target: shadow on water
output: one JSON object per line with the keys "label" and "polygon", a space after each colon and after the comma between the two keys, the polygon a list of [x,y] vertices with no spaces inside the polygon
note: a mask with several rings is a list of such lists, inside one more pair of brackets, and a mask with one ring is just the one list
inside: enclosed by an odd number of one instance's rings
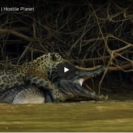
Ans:
{"label": "shadow on water", "polygon": [[28,104],[30,105],[17,105],[1,104],[0,107],[0,131],[44,131],[42,132],[49,131],[81,131],[105,131],[103,132],[110,131],[133,131],[133,114],[132,116],[133,108],[133,101],[117,101],[109,100],[111,101],[99,102],[95,103],[94,101],[82,102],[64,103],[56,104],[50,103],[46,104],[34,105]]}

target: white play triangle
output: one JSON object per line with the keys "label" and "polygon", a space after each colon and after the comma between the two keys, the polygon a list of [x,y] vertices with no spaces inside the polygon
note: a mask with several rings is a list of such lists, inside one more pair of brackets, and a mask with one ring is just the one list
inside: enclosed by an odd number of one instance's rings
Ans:
{"label": "white play triangle", "polygon": [[65,67],[64,68],[64,73],[69,71],[69,69]]}

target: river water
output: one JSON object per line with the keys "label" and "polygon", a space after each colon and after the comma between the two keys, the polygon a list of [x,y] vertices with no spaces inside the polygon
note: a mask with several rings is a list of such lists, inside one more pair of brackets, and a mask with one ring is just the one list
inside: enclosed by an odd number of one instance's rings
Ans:
{"label": "river water", "polygon": [[32,131],[42,131],[44,132],[49,131],[53,132],[54,131],[62,132],[71,131],[75,131],[79,132],[88,131],[86,132],[93,131],[97,132],[100,131],[104,132],[109,131],[133,131],[133,102],[132,100],[126,101],[121,101],[109,100],[104,102],[100,101],[96,103],[94,102],[96,101],[84,101],[80,102],[62,103],[57,104],[53,103],[42,104],[36,105],[32,104],[22,105],[0,104],[0,131],[7,131],[5,132],[12,131]]}

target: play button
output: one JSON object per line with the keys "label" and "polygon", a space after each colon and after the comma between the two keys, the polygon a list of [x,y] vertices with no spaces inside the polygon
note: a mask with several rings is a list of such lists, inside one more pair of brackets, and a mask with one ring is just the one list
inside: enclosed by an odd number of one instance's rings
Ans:
{"label": "play button", "polygon": [[69,69],[65,67],[64,68],[64,73],[69,71]]}
{"label": "play button", "polygon": [[59,65],[58,63],[57,69],[58,75],[62,77],[69,77],[74,76],[75,72],[75,66],[71,64],[67,63],[60,63]]}

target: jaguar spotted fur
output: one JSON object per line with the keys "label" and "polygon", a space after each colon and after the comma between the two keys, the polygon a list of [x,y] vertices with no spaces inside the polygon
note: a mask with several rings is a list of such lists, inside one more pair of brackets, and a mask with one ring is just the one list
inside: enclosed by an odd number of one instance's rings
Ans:
{"label": "jaguar spotted fur", "polygon": [[49,89],[51,92],[51,94],[55,102],[62,101],[64,100],[63,97],[56,86],[49,80],[51,76],[52,77],[57,71],[57,68],[56,68],[58,64],[64,62],[64,60],[59,54],[55,53],[49,53],[47,54],[42,55],[44,56],[39,57],[36,59],[30,62],[24,64],[18,68],[12,70],[6,71],[0,71],[0,92],[5,91],[3,90],[9,89],[13,87],[23,85],[27,80],[30,81],[31,84],[35,84],[39,87],[45,87],[45,89]]}

